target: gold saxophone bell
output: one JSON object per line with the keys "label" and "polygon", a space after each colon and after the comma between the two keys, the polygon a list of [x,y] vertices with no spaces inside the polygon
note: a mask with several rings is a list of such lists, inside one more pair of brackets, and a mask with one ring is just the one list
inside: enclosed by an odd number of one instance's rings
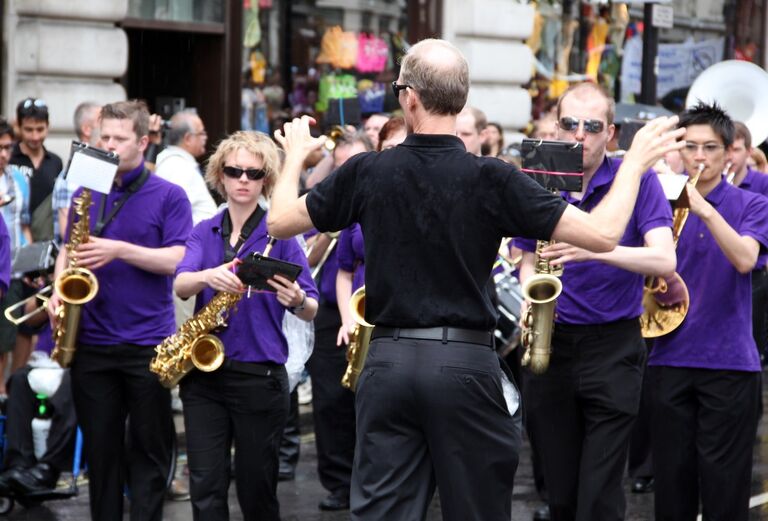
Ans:
{"label": "gold saxophone bell", "polygon": [[54,282],[55,293],[60,297],[62,304],[57,311],[53,330],[54,348],[51,354],[51,359],[57,362],[62,368],[66,368],[71,364],[74,357],[79,324],[83,306],[95,297],[99,289],[98,280],[91,270],[77,266],[76,258],[74,253],[78,246],[88,242],[90,233],[89,218],[89,208],[91,204],[91,193],[90,189],[84,189],[79,197],[73,199],[74,214],[78,219],[71,227],[69,240],[66,246],[68,254],[68,267],[57,276]]}
{"label": "gold saxophone bell", "polygon": [[556,300],[562,291],[562,283],[558,277],[549,273],[538,273],[527,278],[521,289],[523,298],[531,303],[521,320],[524,331],[521,338],[525,351],[521,362],[524,366],[528,365],[533,374],[543,374],[548,368],[551,351],[551,342]]}
{"label": "gold saxophone bell", "polygon": [[224,346],[221,340],[213,334],[208,334],[201,337],[195,341],[191,348],[191,360],[195,368],[204,372],[211,372],[216,370],[221,366],[224,361]]}
{"label": "gold saxophone bell", "polygon": [[350,335],[347,353],[348,366],[342,378],[341,382],[342,386],[355,392],[357,382],[362,371],[367,357],[370,341],[374,326],[366,321],[364,317],[365,309],[365,285],[355,291],[350,298],[349,306],[352,317],[355,321],[355,327]]}

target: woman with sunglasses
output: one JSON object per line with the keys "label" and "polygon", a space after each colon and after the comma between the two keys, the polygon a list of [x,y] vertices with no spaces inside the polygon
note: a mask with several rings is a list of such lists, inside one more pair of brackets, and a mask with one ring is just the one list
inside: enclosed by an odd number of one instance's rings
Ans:
{"label": "woman with sunglasses", "polygon": [[227,208],[194,228],[186,245],[186,255],[177,268],[174,290],[183,299],[197,294],[196,311],[206,305],[217,292],[241,293],[243,297],[229,315],[226,326],[213,332],[224,344],[225,362],[218,370],[207,373],[194,370],[180,382],[180,395],[183,402],[190,475],[190,489],[194,520],[226,520],[229,516],[227,502],[231,468],[231,446],[235,447],[235,474],[238,499],[245,520],[279,520],[279,505],[276,494],[278,471],[278,449],[289,406],[288,380],[284,365],[288,355],[288,346],[282,330],[283,313],[290,311],[303,320],[312,320],[317,310],[317,293],[303,252],[295,239],[276,242],[269,253],[270,257],[301,265],[303,269],[295,283],[277,274],[268,281],[274,292],[252,292],[245,288],[236,274],[238,263],[252,252],[264,252],[268,243],[265,203],[270,194],[280,167],[278,150],[269,137],[256,132],[237,132],[220,143],[207,165],[206,182],[227,199]]}

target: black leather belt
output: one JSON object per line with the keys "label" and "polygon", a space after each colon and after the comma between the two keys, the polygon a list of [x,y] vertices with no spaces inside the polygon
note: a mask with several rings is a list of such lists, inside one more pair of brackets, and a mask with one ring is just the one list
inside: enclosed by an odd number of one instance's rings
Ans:
{"label": "black leather belt", "polygon": [[373,331],[371,338],[390,337],[397,341],[400,338],[423,340],[436,340],[444,343],[453,342],[460,342],[477,344],[492,348],[493,344],[493,337],[492,333],[480,330],[445,327],[421,328],[399,328],[376,326]]}
{"label": "black leather belt", "polygon": [[240,361],[227,358],[222,365],[225,368],[238,372],[259,376],[268,376],[272,375],[277,364],[269,363],[247,362]]}

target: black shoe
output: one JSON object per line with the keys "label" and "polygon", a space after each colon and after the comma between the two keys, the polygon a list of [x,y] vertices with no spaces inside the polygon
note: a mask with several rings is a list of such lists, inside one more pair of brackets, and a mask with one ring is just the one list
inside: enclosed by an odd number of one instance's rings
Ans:
{"label": "black shoe", "polygon": [[333,511],[348,510],[350,505],[349,504],[349,497],[336,494],[331,494],[319,503],[320,510],[329,511]]}
{"label": "black shoe", "polygon": [[19,494],[26,495],[37,492],[42,492],[51,490],[55,488],[59,476],[59,472],[46,463],[37,463],[36,465],[15,475],[11,476],[9,480],[11,488]]}
{"label": "black shoe", "polygon": [[637,478],[632,485],[631,489],[632,493],[640,494],[653,492],[654,490],[655,481],[653,477],[646,477],[642,478]]}
{"label": "black shoe", "polygon": [[280,470],[278,474],[278,481],[293,481],[295,478],[295,472],[291,471],[284,471]]}
{"label": "black shoe", "polygon": [[3,471],[0,475],[0,495],[7,496],[11,491],[11,480],[15,478],[21,474],[25,470],[21,467],[14,467]]}
{"label": "black shoe", "polygon": [[551,517],[550,516],[550,509],[548,505],[546,505],[534,511],[533,520],[536,521],[549,521]]}

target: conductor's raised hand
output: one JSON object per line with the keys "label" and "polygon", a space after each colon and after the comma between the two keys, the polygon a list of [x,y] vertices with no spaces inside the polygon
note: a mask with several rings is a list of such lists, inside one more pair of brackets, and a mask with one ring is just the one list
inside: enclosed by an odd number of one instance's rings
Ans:
{"label": "conductor's raised hand", "polygon": [[299,118],[295,118],[291,121],[285,123],[282,131],[276,130],[274,134],[275,139],[282,147],[285,150],[286,156],[303,160],[312,152],[323,146],[326,140],[326,136],[312,137],[310,131],[310,125],[314,125],[316,122],[314,118],[305,115]]}
{"label": "conductor's raised hand", "polygon": [[245,291],[245,287],[235,273],[234,269],[239,262],[239,258],[234,260],[213,268],[205,270],[205,282],[208,286],[216,291],[221,291],[230,293],[241,294]]}
{"label": "conductor's raised hand", "polygon": [[676,150],[681,150],[685,143],[682,139],[685,135],[686,128],[676,128],[679,119],[676,115],[669,117],[659,117],[649,122],[637,131],[631,145],[624,158],[624,162],[634,162],[641,166],[643,172],[650,168],[667,153]]}

